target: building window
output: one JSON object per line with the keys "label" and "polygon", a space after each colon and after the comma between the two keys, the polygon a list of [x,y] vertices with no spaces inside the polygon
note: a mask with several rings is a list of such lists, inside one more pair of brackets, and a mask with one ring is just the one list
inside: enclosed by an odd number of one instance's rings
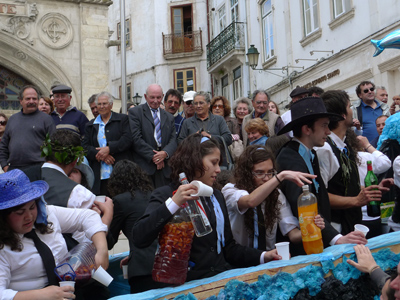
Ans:
{"label": "building window", "polygon": [[228,75],[225,75],[225,76],[221,78],[222,95],[223,96],[229,99],[229,95],[228,80]]}
{"label": "building window", "polygon": [[334,18],[336,18],[340,16],[346,12],[350,10],[351,5],[350,0],[333,0],[333,10]]}
{"label": "building window", "polygon": [[195,82],[195,68],[191,68],[190,69],[186,69],[174,70],[175,88],[175,89],[179,91],[183,94],[187,92],[188,91],[193,91],[196,89]]}
{"label": "building window", "polygon": [[241,67],[237,67],[233,72],[234,78],[233,83],[234,99],[241,97],[242,93],[242,86],[241,71]]}
{"label": "building window", "polygon": [[317,0],[303,0],[304,25],[305,33],[306,36],[310,34],[318,29],[318,5]]}
{"label": "building window", "polygon": [[[132,97],[131,99],[132,95],[131,90],[132,90],[131,85],[131,83],[127,83],[126,88],[126,98],[127,102],[132,102]],[[122,90],[120,85],[119,88],[119,99],[122,99]]]}
{"label": "building window", "polygon": [[273,56],[274,56],[273,30],[272,8],[271,1],[272,0],[266,0],[262,5],[262,20],[263,28],[264,50],[264,60],[267,60]]}
{"label": "building window", "polygon": [[[130,48],[131,46],[130,32],[131,32],[130,26],[131,24],[130,19],[127,19],[125,24],[126,36],[125,35],[126,48]],[[117,39],[120,40],[121,38],[121,26],[120,21],[117,25]],[[120,51],[120,46],[118,46],[118,51]]]}
{"label": "building window", "polygon": [[239,13],[238,0],[230,0],[231,4],[231,14],[232,22],[238,22],[239,18]]}
{"label": "building window", "polygon": [[218,10],[219,20],[219,27],[221,33],[222,31],[226,26],[226,20],[225,5],[224,5]]}

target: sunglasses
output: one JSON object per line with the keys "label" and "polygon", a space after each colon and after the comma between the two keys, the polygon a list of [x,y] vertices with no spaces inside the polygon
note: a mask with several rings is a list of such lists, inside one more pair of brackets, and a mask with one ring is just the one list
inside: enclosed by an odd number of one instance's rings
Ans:
{"label": "sunglasses", "polygon": [[7,123],[7,121],[0,121],[0,125],[1,125],[5,126]]}
{"label": "sunglasses", "polygon": [[192,105],[193,103],[193,101],[186,101],[185,104],[188,105]]}
{"label": "sunglasses", "polygon": [[224,105],[218,104],[214,105],[211,107],[214,109],[224,108]]}
{"label": "sunglasses", "polygon": [[364,93],[368,93],[369,91],[373,92],[375,89],[376,88],[372,87],[369,89],[364,89],[363,91]]}

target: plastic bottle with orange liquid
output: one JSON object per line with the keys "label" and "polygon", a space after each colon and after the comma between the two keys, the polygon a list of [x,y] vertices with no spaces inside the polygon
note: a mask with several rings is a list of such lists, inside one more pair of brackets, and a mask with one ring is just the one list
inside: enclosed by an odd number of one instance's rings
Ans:
{"label": "plastic bottle with orange liquid", "polygon": [[314,222],[314,218],[318,213],[318,209],[317,200],[314,194],[309,191],[309,186],[305,184],[302,188],[304,192],[299,196],[297,204],[298,204],[298,212],[300,227],[304,249],[307,254],[315,254],[323,252],[323,243],[322,239],[321,230]]}

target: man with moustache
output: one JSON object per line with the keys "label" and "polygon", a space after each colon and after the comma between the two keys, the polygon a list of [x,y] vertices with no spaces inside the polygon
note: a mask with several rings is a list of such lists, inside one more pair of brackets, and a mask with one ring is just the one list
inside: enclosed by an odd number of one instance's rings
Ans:
{"label": "man with moustache", "polygon": [[184,119],[179,113],[179,108],[181,105],[182,101],[182,97],[181,93],[177,90],[173,89],[169,89],[166,93],[164,98],[164,102],[165,110],[173,115],[175,120],[176,135],[178,136]]}
{"label": "man with moustache", "polygon": [[22,88],[18,96],[22,107],[21,111],[11,116],[8,122],[2,139],[0,143],[0,162],[1,166],[5,172],[9,170],[17,168],[22,169],[26,168],[35,164],[42,164],[45,160],[41,155],[40,148],[45,138],[47,133],[52,134],[55,130],[54,122],[50,116],[38,110],[39,97],[40,93],[37,87],[29,85]]}

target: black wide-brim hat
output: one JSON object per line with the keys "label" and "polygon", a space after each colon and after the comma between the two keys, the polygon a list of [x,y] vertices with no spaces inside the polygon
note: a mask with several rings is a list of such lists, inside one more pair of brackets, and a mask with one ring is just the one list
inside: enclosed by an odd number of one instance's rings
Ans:
{"label": "black wide-brim hat", "polygon": [[288,132],[292,130],[297,126],[301,126],[305,124],[309,121],[315,119],[324,118],[328,118],[337,121],[345,119],[338,114],[332,113],[327,112],[326,108],[322,99],[318,97],[305,97],[291,104],[291,111],[292,121],[284,126],[277,134],[280,135]]}

